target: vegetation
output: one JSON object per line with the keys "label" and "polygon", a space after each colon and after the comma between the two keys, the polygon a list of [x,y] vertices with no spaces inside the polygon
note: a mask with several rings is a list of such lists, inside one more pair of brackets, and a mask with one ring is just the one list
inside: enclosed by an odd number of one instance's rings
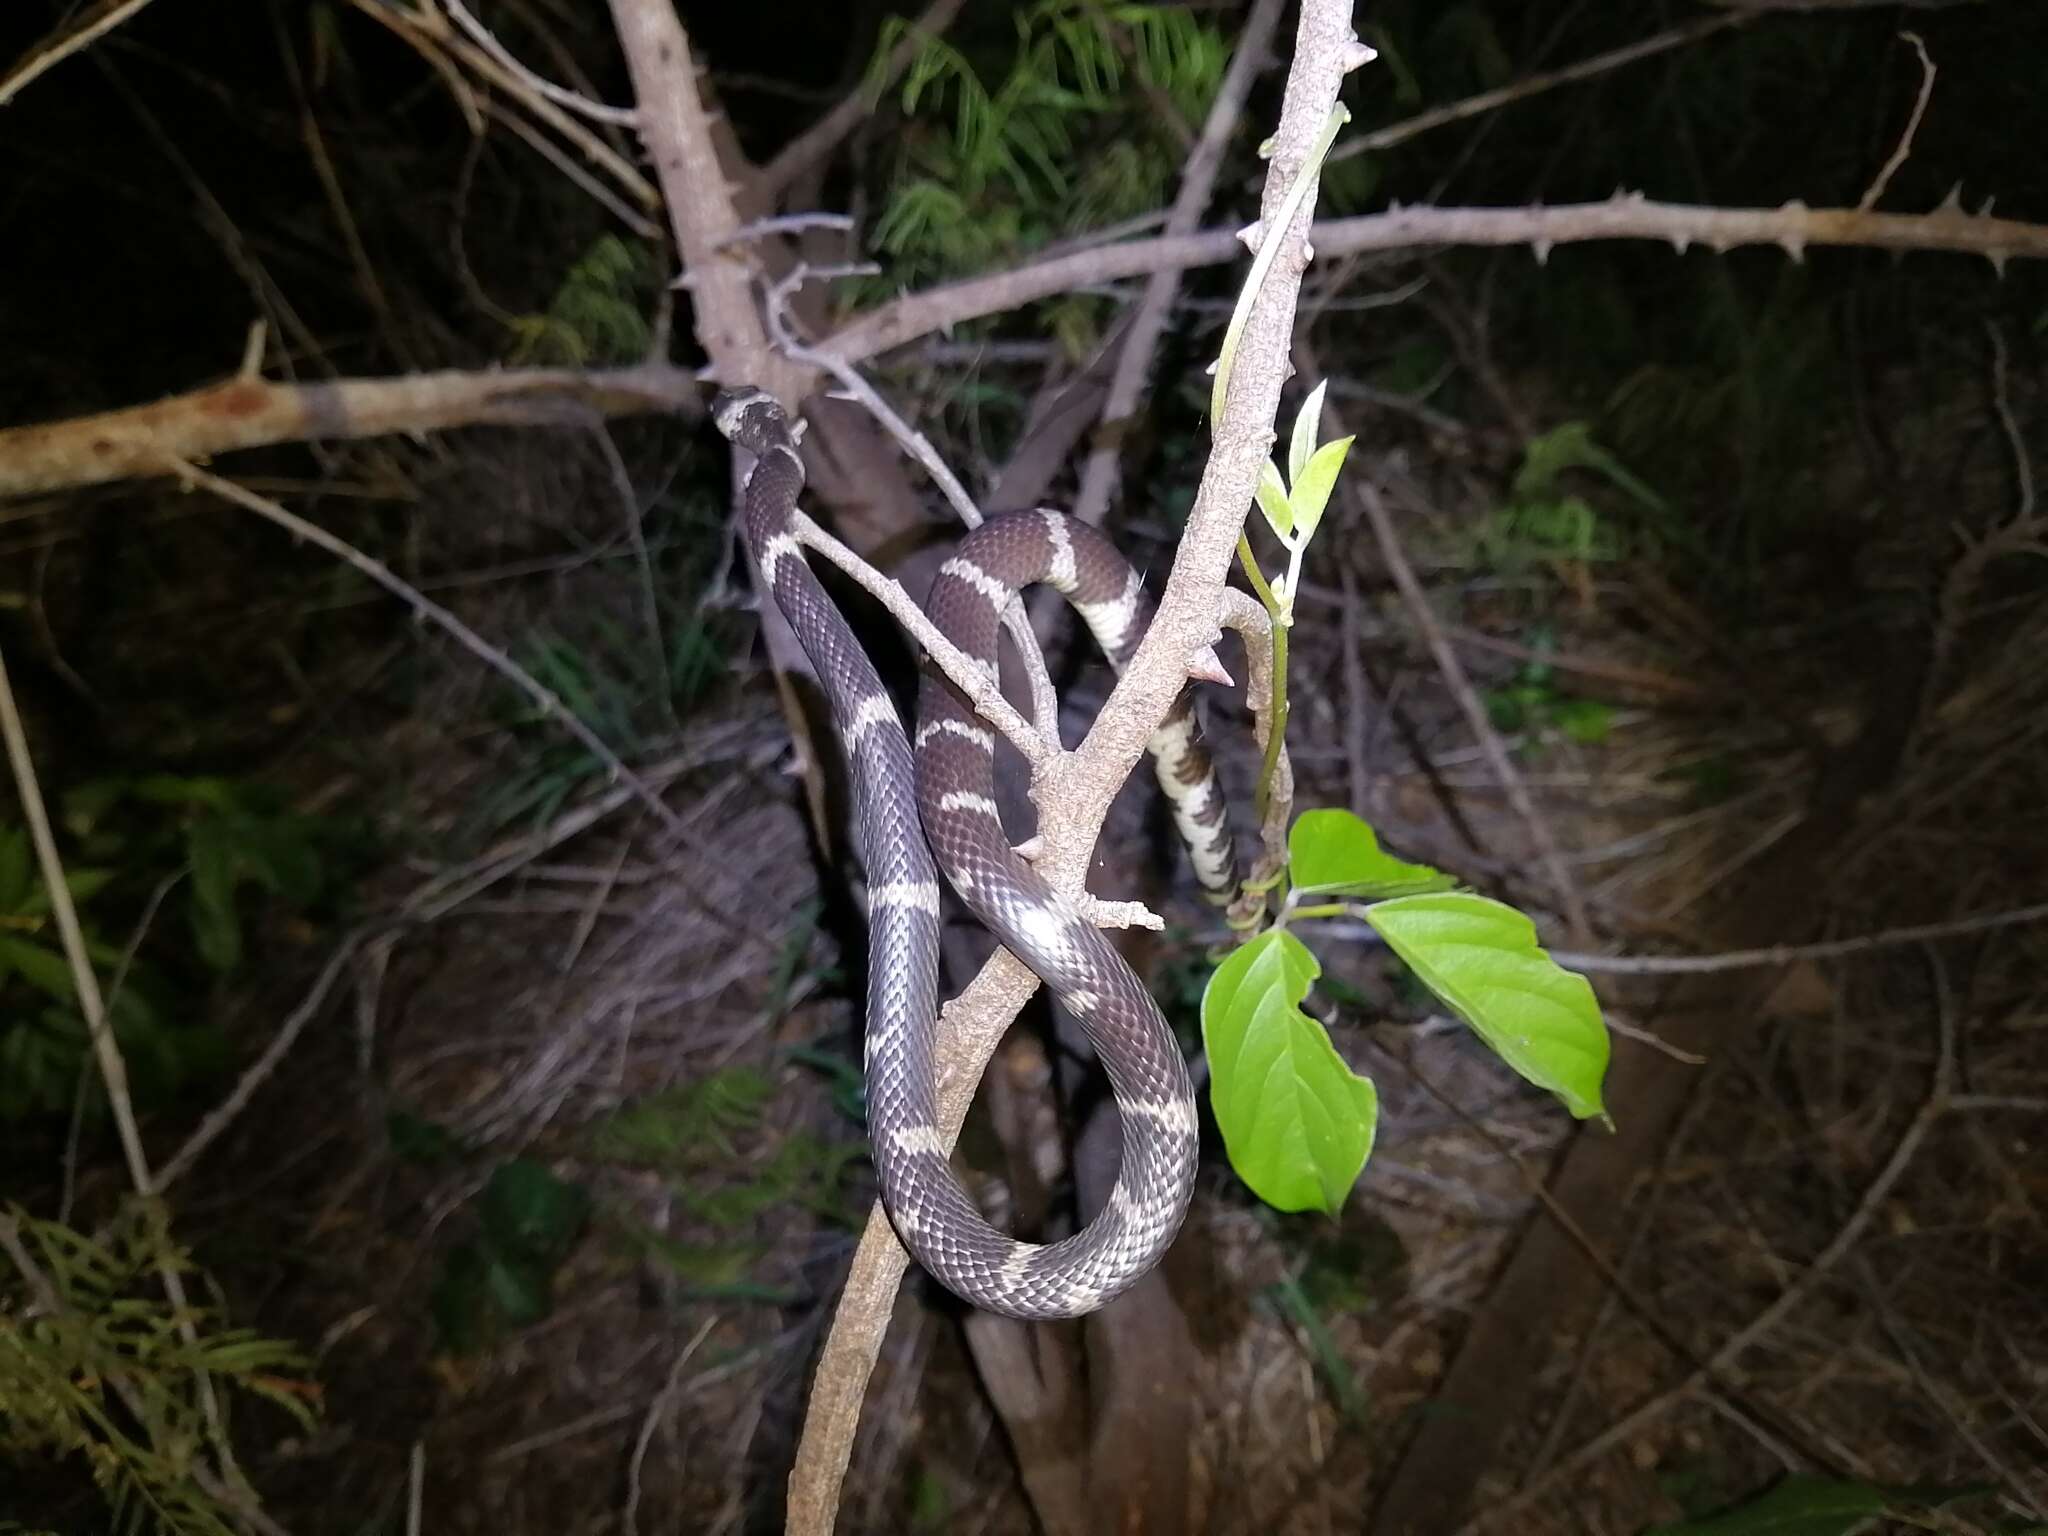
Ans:
{"label": "vegetation", "polygon": [[[32,77],[0,61],[0,184],[8,187],[0,426],[41,425],[190,393],[228,374],[254,320],[244,378],[307,384],[314,425],[204,467],[341,539],[359,563],[283,539],[195,478],[57,484],[0,505],[0,637],[22,810],[0,810],[0,1532],[779,1529],[810,1376],[872,1201],[860,1072],[864,933],[836,753],[732,549],[729,463],[698,424],[569,390],[508,404],[511,370],[731,369],[738,331],[679,255],[664,157],[565,96],[627,101],[633,82],[605,7],[323,0],[192,27],[180,7],[134,7]],[[1273,839],[1222,921],[1168,879],[1135,817],[1112,816],[1091,883],[1168,919],[1151,974],[1196,1059],[1205,1128],[1238,1179],[1206,1179],[1176,1265],[1140,1309],[1022,1342],[915,1285],[875,1373],[840,1530],[1177,1528],[1191,1476],[1152,1449],[1201,1446],[1218,1536],[1385,1508],[1433,1435],[1465,1434],[1456,1494],[1502,1528],[1686,1535],[1905,1528],[2040,1534],[2038,1117],[2041,642],[2042,261],[1793,243],[1727,252],[1647,238],[1318,252],[1296,330],[1302,373],[1238,557],[1275,652],[1263,753],[1236,701],[1211,701],[1236,820]],[[1581,204],[1625,189],[1700,207],[1938,210],[1954,184],[2039,233],[2047,16],[2017,0],[1913,9],[1736,10],[1389,0],[1356,17],[1379,60],[1349,76],[1320,146],[1319,214]],[[740,240],[751,297],[802,262],[872,261],[786,300],[809,341],[935,286],[1160,232],[1253,7],[1038,0],[966,7],[934,31],[870,7],[825,8],[801,40],[775,8],[679,6],[732,188]],[[1106,523],[1160,587],[1186,523],[1268,248],[1182,273],[1158,338],[1130,339],[1144,272],[993,310],[859,365],[986,502],[1063,503],[1091,450],[1115,450],[1123,489]],[[1101,1078],[1033,1014],[993,1069],[958,1160],[1007,1225],[1037,1237],[1072,1230],[1100,1170]],[[813,513],[879,568],[910,569],[943,532],[872,422],[814,401]],[[1277,68],[1250,82],[1200,227],[1252,219],[1283,86]],[[388,380],[477,391],[411,435],[347,436],[328,386]],[[1580,1351],[1544,1399],[1508,1350],[1481,1403],[1452,1387],[1505,1311],[1510,1330]],[[772,196],[751,179],[835,101],[869,109]],[[1517,1254],[1563,1231],[1595,1258],[1516,1306]],[[889,677],[914,675],[895,628],[829,577]],[[1117,420],[1100,388],[1130,345],[1153,382]],[[1107,1388],[1134,1379],[1199,1384],[1133,1407]],[[1571,1171],[1606,1147],[1627,1158],[1578,1198]],[[33,20],[57,38],[95,18],[43,0]],[[0,430],[0,486],[34,448]],[[60,874],[30,833],[39,789]],[[1064,697],[1093,686],[1055,646]]]}

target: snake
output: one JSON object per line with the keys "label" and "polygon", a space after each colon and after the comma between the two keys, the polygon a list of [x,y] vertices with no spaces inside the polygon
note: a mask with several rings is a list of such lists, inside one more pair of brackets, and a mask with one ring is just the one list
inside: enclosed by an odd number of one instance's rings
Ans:
{"label": "snake", "polygon": [[[864,1054],[869,1138],[885,1212],[908,1253],[945,1288],[973,1307],[1030,1321],[1078,1317],[1099,1309],[1156,1267],[1181,1229],[1191,1202],[1198,1160],[1198,1119],[1193,1087],[1178,1041],[1152,995],[1101,930],[1010,846],[994,795],[995,735],[967,698],[927,657],[922,669],[914,750],[877,670],[804,559],[795,520],[806,473],[789,416],[769,392],[745,386],[720,392],[710,414],[723,435],[756,459],[743,496],[743,537],[765,589],[810,659],[847,761],[858,848],[866,874],[869,960]],[[1121,1130],[1119,1175],[1101,1211],[1074,1234],[1046,1244],[1023,1243],[990,1224],[953,1171],[941,1133],[936,1079],[941,895],[933,855],[965,907],[1052,991],[1082,1027],[1116,1097]],[[970,532],[938,570],[924,609],[934,626],[994,683],[1001,615],[1020,589],[1042,581],[1064,595],[1118,671],[1134,653],[1152,614],[1141,578],[1106,536],[1079,520],[1047,509],[995,515]],[[1204,894],[1226,901],[1234,884],[1233,850],[1221,791],[1198,733],[1192,681],[1147,744]],[[1191,660],[1190,677],[1220,674],[1208,650]]]}

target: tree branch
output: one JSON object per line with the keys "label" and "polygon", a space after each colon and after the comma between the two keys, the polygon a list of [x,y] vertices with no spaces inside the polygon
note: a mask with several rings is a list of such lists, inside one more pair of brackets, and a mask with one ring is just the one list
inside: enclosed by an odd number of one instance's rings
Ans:
{"label": "tree branch", "polygon": [[30,47],[23,56],[0,76],[0,107],[4,107],[28,84],[66,58],[83,50],[99,38],[127,21],[149,4],[151,0],[103,0],[85,15],[70,22],[53,35]]}
{"label": "tree branch", "polygon": [[[150,405],[0,432],[0,497],[161,474],[167,454],[186,459],[287,441],[408,434],[479,424],[536,424],[563,420],[551,396],[611,415],[671,412],[692,417],[699,409],[700,383],[688,372],[662,363],[623,369],[454,372],[309,385],[274,384],[247,376]],[[1993,261],[2048,258],[2048,225],[1966,214],[1954,193],[1931,215],[1902,215],[1789,205],[1775,210],[1718,209],[1648,202],[1639,195],[1619,194],[1602,203],[1543,209],[1408,209],[1316,224],[1310,232],[1316,252],[1327,256],[1432,244],[1531,245],[1541,260],[1555,245],[1607,239],[1659,239],[1682,249],[1696,241],[1723,251],[1739,245],[1778,244],[1797,259],[1809,244],[1979,254]],[[1092,248],[905,297],[849,324],[817,347],[849,363],[873,356],[931,332],[1111,278],[1235,260],[1243,249],[1234,233],[1217,230]],[[791,399],[802,399],[815,375],[776,358],[773,369]],[[736,266],[745,319],[736,333],[729,320],[717,334],[728,341],[760,323]],[[718,377],[755,362],[713,363]],[[728,243],[741,227],[736,220],[718,239]]]}
{"label": "tree branch", "polygon": [[455,371],[307,384],[271,383],[251,373],[150,404],[49,423],[0,430],[0,497],[170,474],[173,460],[204,460],[221,453],[306,440],[351,440],[486,425],[586,424],[590,410],[607,416],[658,413],[693,418],[701,412],[702,386],[688,369],[653,364],[614,370],[541,369],[475,372]]}
{"label": "tree branch", "polygon": [[[1540,262],[1558,245],[1617,239],[1660,240],[1682,251],[1697,242],[1722,252],[1741,246],[1774,243],[1798,261],[1809,246],[1854,246],[1898,250],[1936,250],[1984,256],[2001,269],[2008,259],[2048,259],[2048,225],[1964,213],[1954,195],[1930,215],[1899,215],[1844,208],[1813,209],[1795,201],[1774,209],[1726,209],[1649,201],[1643,194],[1619,192],[1603,202],[1553,207],[1482,209],[1412,207],[1318,223],[1309,237],[1323,257],[1434,245],[1531,246]],[[1213,265],[1237,259],[1240,250],[1234,231],[1211,230],[1087,249],[909,295],[854,320],[820,345],[854,362],[947,328],[1081,287],[1173,267]]]}
{"label": "tree branch", "polygon": [[726,384],[755,384],[793,405],[809,393],[813,375],[780,358],[771,347],[751,290],[750,269],[731,247],[742,228],[730,183],[713,142],[710,119],[696,90],[697,67],[672,0],[610,0],[614,23],[634,84],[640,134],[653,160],[684,270],[677,284],[691,294],[697,338],[711,360],[706,376]]}

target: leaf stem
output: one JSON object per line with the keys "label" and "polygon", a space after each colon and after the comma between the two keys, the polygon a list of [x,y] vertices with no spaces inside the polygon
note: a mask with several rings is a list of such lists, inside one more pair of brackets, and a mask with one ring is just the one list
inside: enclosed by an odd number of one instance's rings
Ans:
{"label": "leaf stem", "polygon": [[1260,571],[1247,534],[1240,533],[1238,548],[1239,560],[1253,589],[1272,620],[1272,677],[1268,734],[1255,796],[1255,809],[1260,821],[1264,821],[1284,739],[1288,716],[1287,672],[1288,656],[1288,627],[1291,614]]}
{"label": "leaf stem", "polygon": [[1272,789],[1287,726],[1289,708],[1287,686],[1288,646],[1288,625],[1276,620],[1272,631],[1273,673],[1270,712],[1270,726],[1255,797],[1255,810],[1262,824],[1270,804]]}
{"label": "leaf stem", "polygon": [[1352,914],[1356,909],[1353,903],[1335,902],[1312,905],[1289,906],[1282,910],[1282,923],[1298,919],[1315,919],[1340,917]]}
{"label": "leaf stem", "polygon": [[1241,532],[1238,544],[1239,559],[1255,594],[1271,616],[1277,614],[1279,606],[1277,596],[1265,579],[1258,565],[1247,534]]}

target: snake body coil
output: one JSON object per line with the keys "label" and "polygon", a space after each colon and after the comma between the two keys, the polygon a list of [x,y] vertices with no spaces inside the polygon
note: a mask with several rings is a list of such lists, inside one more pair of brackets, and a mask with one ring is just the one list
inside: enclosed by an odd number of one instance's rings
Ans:
{"label": "snake body coil", "polygon": [[[859,842],[867,873],[871,935],[866,1056],[870,1137],[886,1208],[907,1249],[943,1284],[976,1307],[1030,1320],[1079,1316],[1100,1307],[1157,1264],[1180,1227],[1190,1201],[1198,1152],[1194,1093],[1175,1037],[1141,982],[1106,938],[1010,849],[993,798],[994,736],[963,697],[927,663],[915,755],[873,665],[805,563],[791,524],[805,475],[786,413],[762,390],[723,392],[712,407],[719,430],[758,458],[745,495],[745,535],[766,586],[814,665],[850,763]],[[1045,1246],[1019,1243],[988,1224],[953,1174],[939,1134],[935,1077],[940,894],[926,836],[963,903],[1056,993],[1083,1025],[1116,1093],[1122,1128],[1122,1167],[1104,1210],[1078,1234]],[[926,607],[933,622],[957,647],[995,673],[1000,615],[1018,588],[1043,579],[1068,597],[1119,669],[1135,649],[1150,615],[1139,578],[1101,534],[1055,512],[1027,512],[993,518],[969,536],[937,575]],[[1223,896],[1234,882],[1222,797],[1195,736],[1191,693],[1184,693],[1149,745],[1204,888]]]}

